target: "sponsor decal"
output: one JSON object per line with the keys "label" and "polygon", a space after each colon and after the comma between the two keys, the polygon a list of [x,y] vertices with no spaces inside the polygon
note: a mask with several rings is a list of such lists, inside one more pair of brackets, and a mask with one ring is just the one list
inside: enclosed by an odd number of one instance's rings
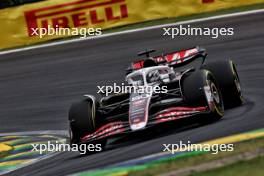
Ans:
{"label": "sponsor decal", "polygon": [[[166,2],[158,0],[152,0],[150,4],[148,0],[142,0],[138,1],[132,0],[59,0],[53,1],[49,0],[34,3],[30,3],[15,7],[0,9],[0,34],[2,34],[1,38],[0,49],[29,45],[55,39],[68,37],[71,35],[56,35],[44,37],[38,37],[33,30],[40,29],[46,29],[49,25],[51,30],[52,29],[94,28],[107,29],[124,25],[133,24],[151,20],[166,18],[177,17],[195,14],[236,7],[255,4],[263,2],[263,0],[230,0],[226,1],[220,0],[197,0],[193,1],[179,0],[167,0]],[[216,29],[213,33],[211,30],[212,37],[218,37],[215,35]],[[174,29],[174,36],[178,30]],[[140,67],[140,62],[137,66]]]}
{"label": "sponsor decal", "polygon": [[34,33],[34,29],[43,28],[47,28],[50,24],[54,28],[75,28],[80,27],[97,25],[101,23],[105,23],[107,22],[119,20],[123,18],[128,18],[128,11],[127,6],[124,0],[79,0],[69,3],[60,4],[46,7],[34,9],[24,12],[25,17],[27,25],[28,32],[28,36],[32,36],[37,35]]}

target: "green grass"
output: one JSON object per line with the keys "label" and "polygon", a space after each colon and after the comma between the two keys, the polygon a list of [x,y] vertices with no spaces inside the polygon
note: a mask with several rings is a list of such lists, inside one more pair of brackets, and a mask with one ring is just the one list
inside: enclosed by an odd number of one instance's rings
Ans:
{"label": "green grass", "polygon": [[264,138],[258,138],[260,139],[256,139],[240,143],[235,144],[234,147],[234,151],[232,152],[219,152],[219,153],[215,155],[208,153],[202,153],[198,155],[190,157],[181,158],[174,160],[167,161],[163,162],[164,161],[157,162],[146,169],[145,170],[133,171],[129,173],[129,176],[149,176],[161,174],[166,173],[180,169],[201,164],[219,159],[222,159],[226,157],[233,156],[239,154],[256,150],[258,148],[263,148],[264,146]]}
{"label": "green grass", "polygon": [[211,170],[204,172],[191,174],[191,176],[238,176],[236,175],[243,176],[263,176],[264,174],[264,168],[263,170],[264,162],[264,156],[259,156],[259,157],[246,161],[237,162],[237,163],[227,166],[217,169]]}

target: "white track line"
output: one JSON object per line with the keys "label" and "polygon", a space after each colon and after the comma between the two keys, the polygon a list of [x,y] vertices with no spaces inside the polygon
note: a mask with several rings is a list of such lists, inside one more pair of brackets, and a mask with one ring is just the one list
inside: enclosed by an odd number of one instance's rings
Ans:
{"label": "white track line", "polygon": [[35,46],[31,46],[17,49],[13,49],[5,51],[0,51],[0,55],[8,54],[13,53],[24,51],[54,46],[66,44],[70,43],[74,43],[87,40],[90,40],[103,38],[113,36],[125,34],[137,32],[149,30],[161,28],[170,26],[188,24],[193,23],[202,22],[219,19],[224,18],[234,17],[239,16],[243,16],[253,14],[264,13],[264,9],[259,9],[257,10],[253,10],[242,12],[233,13],[229,14],[220,15],[209,17],[197,19],[190,20],[173,23],[168,24],[158,25],[147,27],[136,29],[129,30],[118,32],[111,33],[107,34],[104,34],[100,36],[93,36],[86,38],[81,39],[81,38],[65,40],[63,41],[53,42],[45,44],[40,44]]}

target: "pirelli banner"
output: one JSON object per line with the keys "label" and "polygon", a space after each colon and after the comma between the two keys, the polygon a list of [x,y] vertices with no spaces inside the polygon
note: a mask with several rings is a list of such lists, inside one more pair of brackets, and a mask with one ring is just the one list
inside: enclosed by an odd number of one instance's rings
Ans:
{"label": "pirelli banner", "polygon": [[228,8],[264,2],[264,0],[46,0],[38,2],[26,4],[14,7],[0,9],[0,49],[4,49],[33,44],[49,40],[67,37],[70,35],[51,35],[39,36],[38,33],[40,28],[66,28],[70,29],[77,28],[77,29],[84,28],[98,28],[105,29],[140,22],[157,19],[181,16],[211,11]]}

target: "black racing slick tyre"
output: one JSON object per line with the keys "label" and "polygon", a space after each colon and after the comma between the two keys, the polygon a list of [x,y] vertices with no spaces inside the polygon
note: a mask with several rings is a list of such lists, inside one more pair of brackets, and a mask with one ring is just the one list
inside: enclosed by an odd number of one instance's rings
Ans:
{"label": "black racing slick tyre", "polygon": [[69,111],[70,130],[70,134],[71,142],[74,143],[78,143],[80,139],[80,138],[89,133],[91,133],[95,131],[95,123],[93,118],[92,109],[92,104],[90,101],[86,100],[82,100],[82,101],[72,104]]}
{"label": "black racing slick tyre", "polygon": [[231,60],[220,60],[222,61],[217,61],[209,63],[207,63],[202,67],[212,72],[216,79],[219,85],[223,99],[225,108],[230,108],[238,106],[243,104],[244,100],[240,84],[240,82],[236,67],[233,61]]}
{"label": "black racing slick tyre", "polygon": [[209,108],[210,109],[210,113],[208,114],[204,114],[201,121],[211,122],[219,119],[223,117],[224,112],[222,96],[217,83],[213,75],[210,71],[206,70],[197,70],[199,71],[192,72],[183,79],[182,83],[182,87],[184,100],[188,106],[198,107],[199,106],[205,106]]}
{"label": "black racing slick tyre", "polygon": [[[107,139],[102,139],[91,142],[84,144],[80,144],[80,139],[86,135],[95,132],[97,123],[95,117],[95,113],[92,107],[92,102],[88,100],[82,100],[82,101],[72,104],[69,111],[69,117],[70,125],[69,129],[70,137],[70,143],[73,144],[79,144],[78,148],[80,152],[80,154],[86,154],[96,152],[94,151],[92,152],[88,150],[89,146],[94,145],[94,146],[98,146],[99,145],[101,149],[100,151],[102,151],[105,147]],[[87,152],[84,152],[84,148],[83,147],[88,147]]]}

